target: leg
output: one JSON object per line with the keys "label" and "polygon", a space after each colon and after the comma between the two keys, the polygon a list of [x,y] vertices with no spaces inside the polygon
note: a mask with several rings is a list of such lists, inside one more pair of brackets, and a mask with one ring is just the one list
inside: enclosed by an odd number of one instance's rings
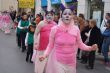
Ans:
{"label": "leg", "polygon": [[91,51],[89,54],[88,60],[88,64],[87,69],[93,69],[94,68],[95,56],[95,51]]}
{"label": "leg", "polygon": [[30,47],[30,63],[32,63],[31,58],[32,60],[33,50],[33,44],[31,44]]}
{"label": "leg", "polygon": [[102,47],[102,55],[103,53],[105,63],[110,61],[109,60],[108,54],[109,50],[110,40],[108,39],[104,39]]}
{"label": "leg", "polygon": [[25,42],[26,33],[21,32],[21,36],[22,44],[22,51],[23,53],[26,49]]}
{"label": "leg", "polygon": [[95,56],[95,51],[91,51],[90,53],[90,57],[89,55],[90,59],[89,62],[89,66],[92,68],[94,68]]}
{"label": "leg", "polygon": [[17,39],[17,43],[18,47],[21,47],[21,39],[20,34],[17,33],[16,35]]}
{"label": "leg", "polygon": [[26,62],[28,62],[30,53],[30,49],[29,51],[30,47],[28,44],[27,53],[26,58]]}
{"label": "leg", "polygon": [[77,59],[80,60],[80,51],[82,50],[78,49],[77,54]]}

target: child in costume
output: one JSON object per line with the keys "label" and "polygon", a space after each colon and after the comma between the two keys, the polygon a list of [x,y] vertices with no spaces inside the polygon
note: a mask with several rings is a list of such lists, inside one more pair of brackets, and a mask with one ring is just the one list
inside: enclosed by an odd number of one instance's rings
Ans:
{"label": "child in costume", "polygon": [[20,40],[18,41],[22,42],[19,44],[22,44],[22,51],[23,53],[26,49],[25,42],[25,38],[27,33],[27,29],[30,24],[30,21],[28,19],[27,14],[23,12],[22,15],[22,19],[20,20],[18,24],[18,29],[17,27],[18,30],[16,31],[20,33]]}
{"label": "child in costume", "polygon": [[27,53],[26,57],[26,61],[27,63],[29,59],[30,63],[32,63],[31,59],[32,59],[33,52],[33,48],[34,38],[34,34],[36,26],[34,25],[30,25],[28,28],[28,30],[25,41],[25,45],[27,46]]}

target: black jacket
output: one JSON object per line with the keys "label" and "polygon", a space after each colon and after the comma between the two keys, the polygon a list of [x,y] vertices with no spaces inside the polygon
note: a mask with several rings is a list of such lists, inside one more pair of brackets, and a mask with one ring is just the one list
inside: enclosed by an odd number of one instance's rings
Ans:
{"label": "black jacket", "polygon": [[90,29],[89,26],[86,26],[82,32],[81,33],[81,37],[83,42],[85,42],[87,38],[88,37],[84,34],[87,33],[88,33]]}
{"label": "black jacket", "polygon": [[94,44],[95,44],[99,45],[101,37],[101,33],[100,29],[96,26],[92,28],[89,39],[88,45],[91,46]]}

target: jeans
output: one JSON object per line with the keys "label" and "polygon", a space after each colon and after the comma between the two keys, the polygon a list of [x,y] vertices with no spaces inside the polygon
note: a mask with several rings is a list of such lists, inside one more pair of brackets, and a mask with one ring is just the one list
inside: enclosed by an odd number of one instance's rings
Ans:
{"label": "jeans", "polygon": [[110,37],[105,37],[103,41],[102,48],[102,53],[104,57],[105,62],[109,62],[108,52],[109,52],[110,41]]}

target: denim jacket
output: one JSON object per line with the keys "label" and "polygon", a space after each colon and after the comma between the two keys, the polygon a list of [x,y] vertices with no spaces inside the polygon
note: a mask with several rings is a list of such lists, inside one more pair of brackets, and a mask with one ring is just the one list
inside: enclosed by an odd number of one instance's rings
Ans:
{"label": "denim jacket", "polygon": [[106,28],[106,29],[103,34],[104,37],[110,37],[110,28]]}

